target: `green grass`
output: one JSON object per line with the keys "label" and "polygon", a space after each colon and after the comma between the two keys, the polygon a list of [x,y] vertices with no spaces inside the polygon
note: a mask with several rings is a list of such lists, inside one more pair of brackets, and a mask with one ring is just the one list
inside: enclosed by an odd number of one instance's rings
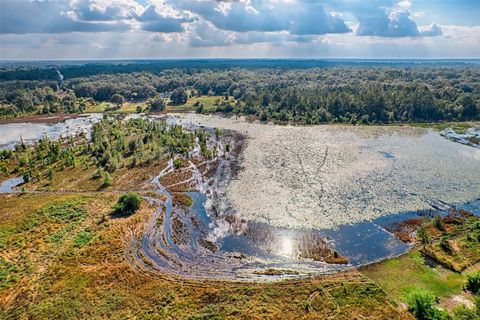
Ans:
{"label": "green grass", "polygon": [[448,232],[442,232],[441,238],[447,239],[448,242],[452,248],[450,251],[446,250],[437,242],[422,248],[423,252],[446,267],[459,272],[480,261],[480,222],[478,218],[474,217],[470,217],[463,223],[458,225],[454,224],[449,225]]}
{"label": "green grass", "polygon": [[[197,107],[194,105],[199,101],[203,106],[204,111],[208,112],[216,110],[218,104],[224,101],[224,96],[203,96],[199,97],[195,96],[194,97],[190,97],[186,103],[182,105],[170,105],[166,107],[166,110],[170,112],[181,111],[195,111]],[[229,97],[229,101],[234,104],[235,100],[231,97]]]}
{"label": "green grass", "polygon": [[438,297],[450,296],[461,292],[465,279],[463,275],[448,270],[440,266],[433,268],[425,264],[423,257],[419,251],[414,251],[401,257],[389,260],[383,262],[366,268],[361,272],[374,281],[390,295],[399,301],[403,300],[405,296],[416,288],[421,288],[430,291]]}
{"label": "green grass", "polygon": [[437,131],[442,131],[448,128],[450,128],[456,132],[459,133],[465,133],[466,130],[472,127],[479,125],[479,123],[477,122],[444,122],[440,123],[414,123],[408,124],[413,127],[424,128],[430,128]]}
{"label": "green grass", "polygon": [[40,213],[49,219],[53,221],[76,221],[83,220],[86,215],[86,211],[81,205],[81,201],[76,201],[72,202],[68,202],[50,205],[49,205],[41,210]]}
{"label": "green grass", "polygon": [[127,102],[123,104],[121,108],[115,111],[117,113],[135,113],[137,112],[137,108],[139,105],[142,109],[143,112],[146,108],[147,107],[146,102]]}
{"label": "green grass", "polygon": [[17,265],[4,259],[4,258],[0,257],[0,289],[7,288],[11,285],[17,282],[18,278],[19,269]]}
{"label": "green grass", "polygon": [[76,248],[81,248],[88,245],[93,241],[94,237],[94,233],[88,230],[83,230],[77,234],[73,241],[73,246]]}
{"label": "green grass", "polygon": [[108,109],[112,108],[114,106],[110,103],[106,102],[101,102],[103,103],[95,104],[88,104],[84,112],[87,113],[95,113],[104,112]]}

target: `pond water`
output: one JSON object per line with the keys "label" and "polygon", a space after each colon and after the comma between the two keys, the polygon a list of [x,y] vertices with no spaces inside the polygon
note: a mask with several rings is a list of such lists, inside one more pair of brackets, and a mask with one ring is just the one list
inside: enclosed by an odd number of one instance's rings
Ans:
{"label": "pond water", "polygon": [[24,183],[24,179],[21,177],[16,177],[3,181],[4,182],[0,182],[0,194],[5,193],[9,193],[20,192],[14,188]]}
{"label": "pond water", "polygon": [[306,127],[266,125],[246,122],[242,120],[192,114],[182,114],[177,117],[186,124],[196,123],[205,126],[236,130],[247,135],[247,140],[241,163],[243,168],[227,187],[226,195],[241,216],[249,221],[262,222],[278,228],[305,229],[330,229],[349,224],[371,221],[380,217],[405,212],[430,209],[438,203],[460,205],[480,198],[480,149],[452,141],[431,130],[397,126],[358,126],[330,125]]}
{"label": "pond water", "polygon": [[65,121],[53,124],[31,123],[14,123],[0,124],[0,149],[13,147],[20,141],[20,137],[28,144],[32,143],[46,136],[53,140],[58,138],[76,135],[82,132],[89,134],[91,126],[101,120],[103,116],[102,114],[87,114],[79,117],[65,120]]}

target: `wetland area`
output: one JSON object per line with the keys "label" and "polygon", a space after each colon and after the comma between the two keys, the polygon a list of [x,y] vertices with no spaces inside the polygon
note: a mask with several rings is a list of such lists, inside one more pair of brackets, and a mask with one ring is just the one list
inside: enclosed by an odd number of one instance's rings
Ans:
{"label": "wetland area", "polygon": [[[301,297],[290,316],[303,312],[307,318],[373,314],[381,320],[387,311],[396,320],[410,317],[399,302],[411,290],[405,282],[390,287],[399,280],[390,272],[411,272],[402,275],[430,290],[442,285],[439,295],[459,293],[462,279],[454,273],[477,268],[478,246],[455,240],[455,248],[466,246],[461,255],[442,256],[434,244],[419,251],[418,227],[427,228],[437,215],[455,239],[474,226],[480,214],[480,148],[468,140],[480,132],[475,125],[462,133],[446,129],[442,131],[406,126],[285,126],[248,122],[244,119],[182,113],[161,115],[112,115],[92,114],[52,124],[28,123],[0,124],[1,148],[5,150],[15,148],[20,155],[6,161],[8,166],[22,162],[25,153],[33,160],[35,155],[28,150],[52,150],[57,141],[64,149],[73,150],[75,161],[60,152],[60,163],[53,163],[54,176],[46,169],[27,177],[15,168],[0,180],[1,214],[6,218],[0,245],[7,249],[2,259],[5,267],[1,300],[6,317],[14,318],[25,310],[39,318],[68,307],[71,300],[63,293],[52,301],[47,298],[38,306],[33,305],[36,291],[47,297],[70,286],[63,277],[52,287],[43,280],[64,273],[76,283],[87,277],[96,301],[104,301],[105,285],[111,285],[137,299],[142,299],[125,286],[126,282],[153,294],[159,306],[151,313],[176,320],[204,305],[198,314],[208,314],[204,308],[232,308],[231,296],[239,295],[236,310],[244,309],[243,303],[253,303],[245,313],[255,317],[263,308],[270,317],[278,317],[281,311],[264,306],[271,299],[280,304],[292,289]],[[106,172],[97,174],[88,154],[95,154],[95,141],[104,137],[99,128],[107,131],[112,147],[124,138],[128,145],[108,184],[97,177],[111,176]],[[128,192],[138,193],[143,200],[139,211],[130,217],[118,215],[111,209],[119,195]],[[358,291],[367,290],[361,307],[341,304],[358,297]],[[140,312],[142,303],[136,300],[135,307],[116,314],[129,318]],[[164,153],[170,150],[170,156],[156,157],[155,139],[164,141]],[[191,144],[188,148],[167,141],[162,135],[171,135]],[[98,305],[83,294],[91,290],[80,289],[84,305]],[[189,301],[190,311],[174,310],[181,301]],[[433,240],[439,238],[438,231],[427,229]],[[454,299],[468,303],[473,299],[461,295]],[[456,307],[450,295],[442,303]],[[270,291],[271,298],[257,297],[265,290]],[[186,289],[189,298],[174,298]],[[137,157],[138,149],[148,153]],[[30,266],[47,265],[43,270]]]}
{"label": "wetland area", "polygon": [[[459,136],[447,130],[440,134],[434,130],[404,126],[355,126],[334,125],[297,127],[255,123],[239,119],[183,113],[149,117],[150,121],[166,121],[170,126],[179,125],[190,132],[201,128],[208,133],[207,147],[217,150],[213,159],[201,159],[199,141],[185,159],[181,168],[175,168],[172,159],[157,173],[150,176],[149,187],[143,189],[145,200],[158,208],[145,224],[137,229],[127,245],[127,258],[134,267],[150,272],[196,279],[266,281],[313,276],[359,267],[404,254],[412,248],[413,228],[403,238],[394,232],[406,220],[431,218],[437,214],[446,215],[452,208],[465,209],[480,216],[480,147],[457,143]],[[1,146],[7,148],[19,142],[20,137],[28,144],[47,136],[51,139],[82,134],[89,136],[92,125],[102,119],[99,113],[52,124],[20,123],[0,125]],[[20,176],[1,182],[1,193],[20,192],[15,186],[24,182]],[[75,190],[34,190],[38,193],[75,192]],[[121,189],[135,191],[135,186],[127,186]],[[472,128],[467,133],[477,134],[478,129]]]}

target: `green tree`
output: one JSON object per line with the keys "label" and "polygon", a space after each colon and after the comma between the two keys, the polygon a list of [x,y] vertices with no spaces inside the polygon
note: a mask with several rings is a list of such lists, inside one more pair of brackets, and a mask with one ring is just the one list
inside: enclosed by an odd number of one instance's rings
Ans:
{"label": "green tree", "polygon": [[449,315],[445,312],[435,307],[436,297],[430,292],[423,289],[416,289],[408,294],[406,298],[407,306],[409,311],[419,320],[445,320],[450,319]]}
{"label": "green tree", "polygon": [[448,239],[448,236],[442,236],[440,239],[439,245],[442,250],[443,250],[447,253],[451,253],[453,250]]}
{"label": "green tree", "polygon": [[177,169],[178,169],[182,167],[183,166],[183,162],[182,159],[176,158],[178,159],[174,159],[173,162],[173,164],[176,170]]}
{"label": "green tree", "polygon": [[53,180],[54,173],[52,169],[50,167],[47,172],[47,177],[50,182]]}
{"label": "green tree", "polygon": [[441,216],[437,214],[436,216],[435,214],[434,220],[433,222],[435,227],[440,231],[445,231],[445,224],[444,226],[443,220]]}
{"label": "green tree", "polygon": [[111,97],[110,101],[113,103],[119,108],[122,106],[125,101],[124,97],[120,94],[115,94]]}
{"label": "green tree", "polygon": [[184,104],[186,103],[188,99],[188,95],[185,89],[181,87],[176,89],[171,93],[170,100],[171,100],[173,104],[179,105]]}
{"label": "green tree", "polygon": [[159,111],[163,111],[165,107],[165,100],[160,98],[158,98],[151,100],[149,103],[149,108],[151,111],[155,111],[155,112]]}
{"label": "green tree", "polygon": [[104,175],[104,180],[102,186],[105,187],[110,186],[112,183],[112,178],[109,172],[105,172]]}
{"label": "green tree", "polygon": [[420,240],[421,240],[422,244],[427,245],[431,243],[430,237],[427,232],[425,226],[421,225],[417,232],[417,235]]}
{"label": "green tree", "polygon": [[23,176],[24,183],[28,183],[31,179],[31,173],[30,171],[26,171],[24,172],[22,178]]}
{"label": "green tree", "polygon": [[118,215],[127,216],[128,216],[136,212],[139,208],[142,200],[139,194],[134,192],[128,192],[130,193],[122,194],[120,197],[114,209],[114,214]]}
{"label": "green tree", "polygon": [[475,294],[479,293],[480,291],[480,271],[473,273],[467,275],[467,280],[466,289],[470,291]]}

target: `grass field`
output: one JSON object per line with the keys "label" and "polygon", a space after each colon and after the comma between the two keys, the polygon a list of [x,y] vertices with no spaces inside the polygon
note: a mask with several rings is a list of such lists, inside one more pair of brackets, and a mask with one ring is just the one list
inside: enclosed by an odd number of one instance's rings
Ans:
{"label": "grass field", "polygon": [[432,267],[426,264],[424,258],[419,251],[414,251],[403,256],[370,266],[361,271],[363,274],[370,278],[386,291],[392,297],[398,301],[402,301],[407,294],[416,288],[422,288],[430,291],[439,297],[451,296],[460,293],[465,282],[465,277],[461,274],[448,270],[440,266]]}
{"label": "grass field", "polygon": [[[216,109],[217,105],[225,100],[224,96],[202,96],[200,97],[194,96],[190,97],[186,103],[182,105],[175,105],[167,104],[164,112],[179,112],[194,111],[198,108],[196,106],[197,102],[201,103],[203,107],[206,112],[213,111]],[[87,104],[87,109],[86,107],[85,113],[105,112],[111,110],[116,113],[136,113],[138,105],[142,108],[142,112],[147,110],[147,101],[140,101],[136,102],[124,102],[118,111],[113,104],[109,102],[104,102],[96,104]],[[233,97],[229,97],[229,102],[235,105],[235,101]]]}

